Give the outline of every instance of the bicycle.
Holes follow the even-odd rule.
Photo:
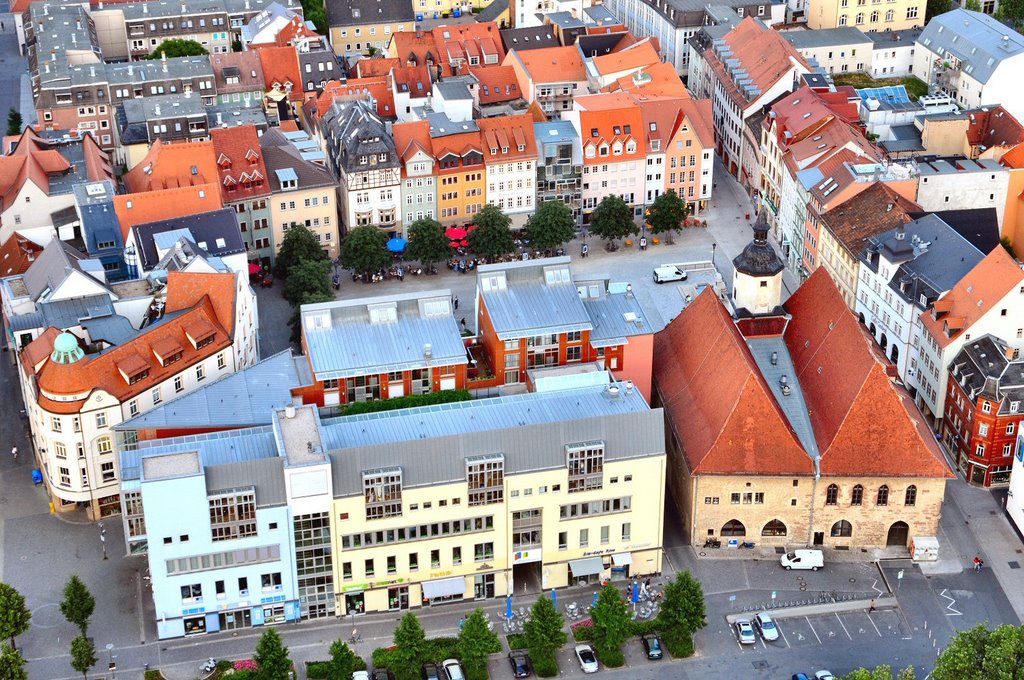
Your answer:
[[[348,644],[354,644],[362,641],[361,635],[354,629],[350,637],[349,636]]]

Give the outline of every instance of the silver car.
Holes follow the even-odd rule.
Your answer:
[[[762,612],[757,614],[754,619],[754,624],[765,641],[776,641],[779,637],[779,630],[770,616],[766,613]]]
[[[590,645],[585,644],[575,645],[575,653],[582,670],[585,673],[594,673],[599,670],[598,661]]]
[[[750,621],[746,619],[740,619],[735,622],[735,627],[739,644],[756,644],[756,636]]]

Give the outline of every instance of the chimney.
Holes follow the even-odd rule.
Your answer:
[[[294,404],[288,404],[285,408],[285,416],[287,419],[291,419],[295,417],[296,410]]]
[[[426,359],[432,359],[432,347],[431,343],[425,343],[423,347],[423,354]]]
[[[778,362],[778,352],[774,351],[771,354],[770,362],[771,361],[771,366],[776,366]]]
[[[160,106],[158,103],[155,107],[155,108],[154,112],[156,116],[160,116],[161,114]]]
[[[894,204],[890,202],[891,203],[888,203],[886,208],[886,212],[890,212],[893,210],[894,206]]]

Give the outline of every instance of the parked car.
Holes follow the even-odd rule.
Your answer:
[[[820,670],[815,673],[815,680],[834,680],[835,676],[831,672],[827,670]]]
[[[661,659],[663,655],[660,638],[656,635],[645,635],[641,637],[641,641],[646,654],[647,658],[652,660]]]
[[[821,550],[807,549],[798,549],[783,555],[780,559],[781,565],[788,570],[797,569],[816,571],[823,566],[823,554]]]
[[[442,672],[435,663],[429,662],[422,665],[421,674],[423,680],[442,680]]]
[[[802,673],[803,672],[799,672],[794,674],[793,674],[791,680],[809,680],[806,674]]]
[[[532,673],[532,665],[529,657],[527,653],[523,651],[514,651],[508,654],[508,658],[515,678],[524,678],[529,677]]]
[[[372,680],[395,680],[395,674],[389,669],[381,668],[379,669],[374,669],[372,676]]]
[[[575,645],[575,654],[581,667],[581,670],[585,673],[596,673],[599,669],[599,664],[591,646],[587,644]]]
[[[352,673],[352,680],[370,680],[369,673],[364,670],[362,671],[356,671]]]
[[[687,279],[687,272],[672,265],[663,265],[653,269],[653,279],[656,284],[660,284],[665,282],[678,281],[682,281]]]
[[[734,623],[738,639],[741,644],[756,644],[756,636],[750,621],[746,619],[739,619]]]
[[[465,675],[459,661],[455,659],[448,659],[442,662],[442,666],[447,676],[447,680],[465,680]]]
[[[754,624],[765,641],[776,641],[779,637],[779,632],[778,628],[770,616],[766,613],[762,612],[757,614],[754,619]]]

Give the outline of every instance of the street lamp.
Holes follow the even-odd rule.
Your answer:
[[[102,549],[103,561],[108,559],[107,551],[105,543],[105,536],[106,530],[102,522],[99,523],[100,531],[100,540]]]
[[[108,643],[105,647],[108,653],[108,669],[111,673],[111,677],[113,677],[113,673],[116,669],[116,665],[112,653],[114,647],[113,643]]]
[[[712,246],[712,264],[714,268],[715,266],[715,252],[717,247],[717,243],[713,241]]]

